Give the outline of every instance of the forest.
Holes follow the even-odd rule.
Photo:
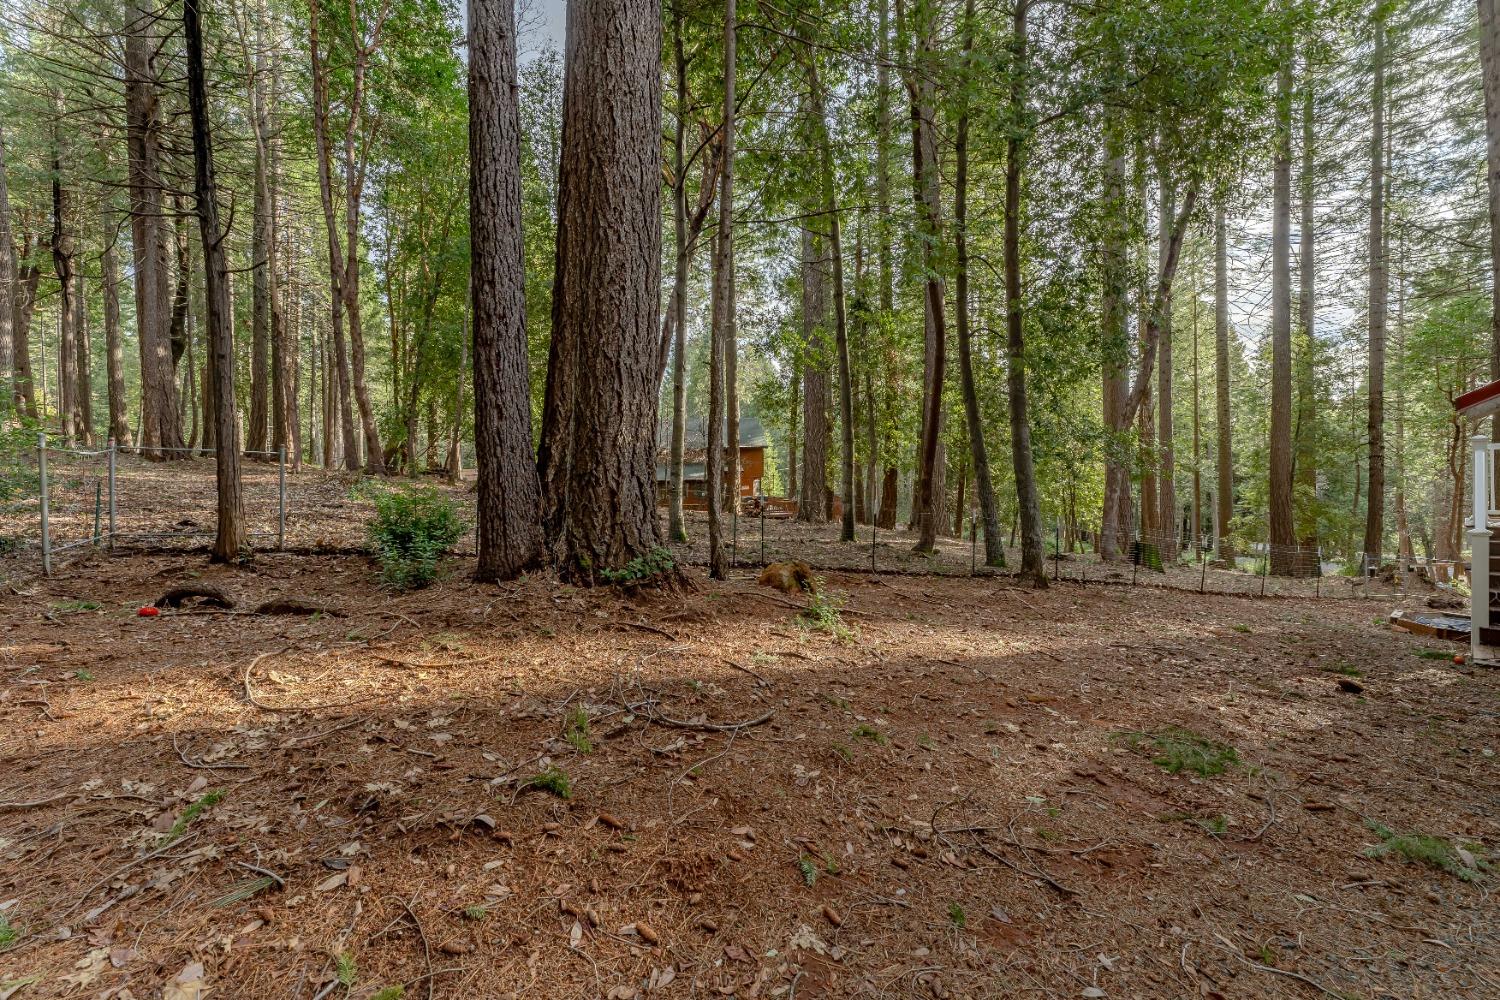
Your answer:
[[[1447,997],[1500,995],[1495,879],[1498,561],[1491,421],[1466,401],[1500,376],[1500,0],[7,0],[0,26],[0,997],[590,997]]]
[[[661,134],[659,145],[617,149],[593,134],[592,77],[564,57],[557,7],[463,11],[441,2],[258,3],[203,13],[201,123],[194,115],[183,9],[23,2],[5,18],[0,216],[0,362],[15,390],[11,421],[88,447],[110,439],[152,457],[212,452],[224,421],[247,452],[284,449],[290,464],[401,477],[478,467],[484,564],[502,575],[544,561],[617,569],[694,530],[718,553],[729,489],[703,522],[683,515],[683,450],[736,483],[741,414],[754,414],[769,443],[760,492],[794,499],[799,521],[907,527],[919,549],[974,522],[991,565],[1019,543],[1023,571],[1035,577],[1047,544],[1125,559],[1132,542],[1177,558],[1259,552],[1279,575],[1461,554],[1466,431],[1449,403],[1491,375],[1484,94],[1474,10],[1443,2],[1023,4],[1005,13],[978,3],[690,4],[642,12],[641,30],[660,35],[632,134]],[[194,163],[199,146],[210,161],[216,219],[205,243]],[[619,413],[632,440],[606,459],[594,422]],[[589,251],[613,225],[633,227],[629,260]],[[625,478],[585,487],[571,476],[577,461]],[[625,204],[624,164],[658,179]],[[610,508],[570,541],[571,507]],[[500,23],[494,52],[475,58],[488,13]],[[573,211],[590,237],[570,244]]]

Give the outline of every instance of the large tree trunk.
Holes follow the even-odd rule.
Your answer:
[[[553,323],[539,459],[546,539],[553,560],[563,578],[588,584],[599,580],[601,571],[622,571],[631,560],[647,558],[662,540],[654,510],[654,476],[661,223],[660,210],[661,149],[660,5],[650,0],[576,0],[568,5]]]
[[[236,419],[233,339],[228,267],[218,215],[199,6],[199,0],[184,0],[184,30],[187,48],[187,72],[195,170],[194,191],[201,234],[205,276],[206,325],[215,368],[215,428],[220,447],[216,450],[217,508],[217,532],[211,555],[214,561],[226,562],[236,559],[246,544],[243,516]]]
[[[1215,203],[1214,233],[1215,257],[1215,378],[1216,402],[1216,528],[1215,551],[1219,560],[1232,561],[1234,557],[1230,534],[1234,503],[1232,440],[1230,416],[1229,338],[1227,264],[1227,238],[1224,207],[1221,201]]]
[[[802,289],[802,331],[803,343],[801,372],[802,390],[802,439],[800,489],[797,520],[820,524],[827,519],[827,461],[830,442],[828,373],[824,363],[825,354],[826,287],[823,263],[822,241],[808,223],[803,226],[801,259]]]
[[[1377,5],[1373,20],[1374,29],[1371,150],[1370,161],[1371,195],[1368,247],[1369,272],[1368,317],[1369,354],[1368,397],[1368,497],[1363,549],[1367,565],[1372,561],[1378,563],[1383,546],[1385,482],[1384,453],[1384,393],[1387,292],[1386,249],[1384,233],[1385,21],[1384,7]]]
[[[187,347],[189,332],[189,315],[191,308],[191,287],[192,283],[190,229],[189,217],[182,196],[174,193],[173,198],[174,211],[173,226],[175,241],[176,278],[173,288],[169,328],[169,336],[174,373]]]
[[[684,23],[681,6],[673,6],[673,45],[676,91],[674,150],[673,217],[676,252],[673,290],[669,300],[669,321],[673,326],[672,355],[672,419],[670,433],[668,476],[668,539],[675,542],[687,542],[683,507],[686,418],[686,288],[690,265],[685,181],[688,108],[687,61],[683,37]]]
[[[1285,45],[1277,76],[1273,172],[1271,331],[1272,364],[1269,457],[1269,571],[1276,575],[1291,575],[1297,563],[1292,497],[1292,381],[1290,229],[1291,209],[1291,109],[1292,71],[1290,47]]]
[[[965,97],[957,126],[954,204],[955,270],[955,323],[961,388],[984,535],[985,565],[995,567],[1005,566],[1004,547],[973,367],[970,328],[969,263],[967,218],[969,107]],[[1019,163],[1010,169],[1021,148],[1018,137],[1007,143],[1005,274],[1009,295],[1011,222],[1015,220],[1018,246],[1019,219],[1011,220],[1011,187],[1017,188],[1014,212],[1019,216]],[[972,72],[974,37],[974,0],[966,0],[963,23],[963,40],[966,75],[963,87],[970,86],[967,74]],[[1010,113],[1016,117],[1024,108],[1025,95],[1018,68],[1012,81]],[[1024,35],[1027,0],[1018,0],[1015,18],[1022,35],[1012,38],[1013,51],[1024,55]],[[1025,444],[1026,472],[1032,474],[1028,421],[1025,416],[1024,374],[1022,380],[1021,419],[1029,437]],[[1020,301],[1015,302],[1018,324],[1016,348],[1022,349],[1019,327]],[[1019,262],[1016,262],[1016,288],[1019,296]],[[1034,475],[1029,486],[1035,497]],[[1012,389],[1011,406],[1017,403]]]
[[[156,12],[147,13],[140,0],[128,0],[125,30],[125,85],[132,247],[135,281],[135,306],[141,375],[141,420],[140,447],[148,457],[185,458],[184,452],[160,450],[184,448],[170,333],[171,296],[166,229],[159,164],[161,123],[158,109],[155,58],[159,43],[152,32]]]
[[[923,408],[914,513],[920,537],[913,549],[924,554],[934,551],[943,505],[940,464],[946,354],[945,291],[941,275],[940,246],[943,238],[939,180],[939,169],[932,72],[937,60],[937,19],[935,10],[925,3],[913,14],[916,42],[915,70],[907,75],[912,125],[913,193],[924,274],[924,377]]]
[[[23,248],[19,258],[27,261],[24,266],[18,266],[12,313],[13,321],[15,378],[14,383],[14,401],[17,407],[29,419],[36,421],[39,415],[35,394],[35,381],[31,362],[29,330],[34,313],[40,277],[40,266],[31,258],[34,249],[39,251],[29,234],[23,240]]]
[[[819,152],[823,207],[828,219],[828,240],[833,290],[835,346],[840,382],[841,475],[840,486],[842,505],[840,541],[854,541],[854,434],[853,405],[845,290],[842,263],[840,213],[829,132],[825,116],[822,85],[817,73],[815,53],[809,52],[805,54],[810,92],[811,110]]]
[[[1315,322],[1315,241],[1314,218],[1315,179],[1314,100],[1312,58],[1304,57],[1301,160],[1299,178],[1300,222],[1298,264],[1299,290],[1298,300],[1300,344],[1296,359],[1296,417],[1294,469],[1294,513],[1299,557],[1296,572],[1300,575],[1322,575],[1319,551],[1317,501],[1317,408],[1315,372],[1317,353]]]
[[[533,452],[528,380],[519,116],[513,0],[469,0],[470,234],[472,249],[471,303],[473,311],[474,411],[478,477],[477,532],[479,553],[475,579],[490,581],[511,578],[537,565],[542,555],[541,498]]]
[[[1012,53],[1013,64],[1010,85],[1010,116],[1007,142],[1004,237],[1004,266],[1007,324],[1007,376],[1012,455],[1022,542],[1021,577],[1040,589],[1047,586],[1039,500],[1032,452],[1027,397],[1020,253],[1021,176],[1025,153],[1022,140],[1026,106],[1027,24],[1029,0],[1016,0],[1013,16]],[[986,512],[986,540],[993,529],[999,548],[998,519]],[[981,490],[987,489],[987,469],[979,469]],[[973,0],[967,0],[967,17],[972,20]],[[976,405],[971,433],[979,427]],[[984,451],[977,446],[974,453],[977,465]]]

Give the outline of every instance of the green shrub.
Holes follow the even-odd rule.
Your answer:
[[[465,530],[456,502],[432,486],[405,485],[374,496],[375,518],[368,530],[370,546],[381,567],[382,582],[398,590],[418,589],[427,585],[435,578],[440,560],[451,550]]]
[[[605,568],[599,570],[599,577],[608,584],[620,586],[627,586],[653,583],[665,578],[675,571],[676,565],[670,550],[657,546],[644,556],[634,558],[627,562],[625,566],[617,570]]]
[[[1114,735],[1132,749],[1144,748],[1154,753],[1152,763],[1173,774],[1187,770],[1204,777],[1222,774],[1231,766],[1240,763],[1239,755],[1233,747],[1217,742],[1185,728],[1170,726],[1153,733],[1129,732]]]
[[[1466,882],[1477,882],[1491,866],[1477,845],[1458,845],[1444,838],[1420,833],[1398,834],[1384,825],[1368,819],[1365,824],[1382,842],[1365,849],[1366,857],[1379,858],[1393,853],[1410,860],[1450,874]]]

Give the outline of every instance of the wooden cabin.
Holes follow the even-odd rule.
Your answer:
[[[739,449],[740,473],[738,496],[743,498],[763,495],[762,483],[768,442],[764,428],[757,416],[745,411],[741,416]],[[703,420],[694,418],[687,422],[684,444],[684,509],[707,510],[706,438]],[[670,452],[664,447],[657,454],[656,477],[659,503],[667,502]],[[658,442],[670,442],[670,426],[659,429]],[[733,488],[728,478],[728,465],[726,461],[725,476],[726,494]]]
[[[1471,556],[1470,582],[1471,596],[1471,663],[1500,663],[1500,532],[1500,508],[1497,504],[1497,454],[1500,450],[1500,443],[1493,443],[1487,434],[1480,431],[1479,422],[1500,412],[1500,381],[1494,381],[1457,397],[1453,404],[1460,416],[1477,424],[1470,439],[1472,450],[1472,511],[1467,519]]]

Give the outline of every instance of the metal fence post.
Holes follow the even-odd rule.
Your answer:
[[[977,575],[977,523],[971,515],[971,576]]]
[[[108,516],[109,530],[109,547],[113,548],[116,531],[116,512],[117,508],[116,495],[116,465],[118,444],[112,437],[109,441],[108,468],[109,500],[109,512]]]
[[[285,459],[285,445],[278,447],[278,518],[277,549],[281,550],[284,546],[286,502]]]
[[[765,556],[765,503],[762,501],[760,509],[760,560],[763,567],[766,563]]]
[[[1268,535],[1266,546],[1265,557],[1263,563],[1263,570],[1261,579],[1260,596],[1265,596],[1266,581],[1269,574],[1269,568],[1271,560],[1272,544]]]
[[[878,527],[877,519],[872,519],[871,527],[872,529],[871,538],[870,561],[870,568],[872,574],[876,572],[876,542]]]
[[[1055,566],[1054,571],[1054,581],[1060,581],[1060,560],[1061,556],[1060,541],[1060,521],[1055,520],[1054,527],[1054,562]]]
[[[96,549],[100,543],[100,538],[102,495],[102,483],[96,480],[95,502],[94,507],[93,530],[93,545]]]
[[[41,547],[44,575],[51,576],[51,553],[49,527],[49,509],[46,452],[46,432],[38,432],[37,441],[39,470]]]

